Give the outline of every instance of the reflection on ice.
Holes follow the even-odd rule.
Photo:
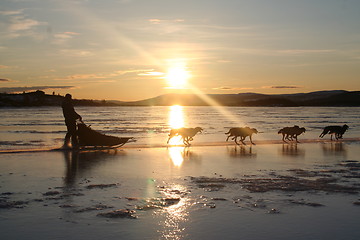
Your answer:
[[[95,167],[100,166],[107,161],[105,160],[116,159],[127,154],[123,151],[90,151],[86,152],[68,151],[63,152],[65,163],[65,167],[66,167],[65,171],[64,184],[67,188],[75,187],[77,181],[79,177],[84,177],[88,171],[90,173],[92,168],[97,168]]]
[[[171,106],[169,110],[169,118],[168,123],[171,129],[175,129],[180,128],[185,126],[184,120],[183,107],[178,105],[173,105],[175,106]],[[172,145],[177,145],[182,144],[181,137],[182,136],[176,136],[171,139],[170,138],[169,144]]]
[[[235,146],[227,147],[227,151],[229,155],[229,156],[234,157],[248,158],[252,158],[256,157],[256,152],[253,152],[252,147],[251,145],[250,147],[239,145],[241,146]]]
[[[305,150],[297,146],[299,145],[295,143],[296,144],[290,143],[292,144],[282,144],[281,154],[285,156],[298,157],[304,157],[305,155]]]
[[[189,147],[168,147],[167,149],[169,157],[174,166],[179,167],[180,167],[183,165],[184,161],[189,161],[199,160],[199,156],[193,152],[191,151]]]
[[[332,154],[341,155],[346,155],[346,152],[347,150],[345,146],[342,142],[332,142],[330,143],[325,143],[321,144],[321,145],[324,155],[334,155]]]
[[[182,239],[187,236],[185,234],[185,229],[183,224],[188,221],[189,213],[189,209],[192,204],[190,200],[187,196],[187,190],[185,186],[181,185],[175,185],[170,188],[166,188],[163,192],[167,199],[180,199],[177,203],[164,208],[159,210],[158,214],[161,214],[164,218],[159,224],[160,230],[158,231],[162,239]]]
[[[184,155],[185,147],[170,147],[169,149],[168,147],[168,152],[170,159],[174,165],[175,166],[180,167],[182,164],[184,160]]]

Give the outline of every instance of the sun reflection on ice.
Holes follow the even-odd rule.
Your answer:
[[[188,210],[191,205],[191,203],[188,197],[186,197],[187,193],[187,189],[181,185],[175,185],[170,188],[165,189],[164,193],[167,199],[181,199],[177,203],[161,209],[161,214],[165,217],[164,220],[159,222],[162,229],[158,231],[163,239],[174,239],[178,240],[186,237],[185,231],[185,227],[181,225],[189,220],[188,219],[189,214],[189,210]]]
[[[168,122],[171,129],[175,129],[179,128],[184,127],[185,124],[183,111],[183,107],[178,105],[174,105],[169,107],[169,118]],[[176,136],[171,139],[170,138],[169,144],[172,145],[178,145],[182,144],[181,138],[180,136]]]
[[[168,149],[168,153],[171,160],[174,165],[174,166],[179,167],[181,166],[184,160],[184,151],[185,147],[172,147]]]

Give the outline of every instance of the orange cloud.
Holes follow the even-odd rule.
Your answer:
[[[224,86],[220,86],[222,87],[213,88],[213,90],[217,90],[228,91],[234,91],[243,90],[247,90],[254,89],[249,87],[237,88]]]

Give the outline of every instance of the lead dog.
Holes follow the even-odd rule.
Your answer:
[[[201,133],[204,130],[200,127],[195,127],[197,128],[187,128],[171,129],[169,135],[168,135],[169,137],[167,141],[167,145],[169,142],[172,137],[180,135],[183,140],[183,143],[187,146],[189,146],[191,144],[188,142],[192,141],[194,136],[199,132]]]
[[[298,143],[298,138],[297,140],[298,135],[299,135],[305,132],[307,130],[303,127],[300,128],[300,127],[296,125],[292,126],[294,127],[285,127],[278,131],[278,134],[282,134],[283,137],[282,138],[283,141],[286,142],[285,139],[292,141],[294,138]]]
[[[237,142],[237,138],[240,137],[240,140],[243,145],[247,145],[244,142],[245,138],[248,136],[249,136],[250,142],[255,145],[252,140],[252,134],[257,133],[259,132],[254,128],[244,127],[239,127],[237,128],[232,128],[226,133],[224,134],[229,134],[226,140],[227,142],[230,137],[234,137],[231,139],[234,140],[237,145],[241,145]]]
[[[332,139],[333,141],[332,136],[335,135],[336,140],[341,139],[346,130],[349,128],[346,124],[342,126],[329,126],[325,127],[323,131],[319,136],[321,138],[323,138],[326,134],[330,134],[331,136],[331,141]]]

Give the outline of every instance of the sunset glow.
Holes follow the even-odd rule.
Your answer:
[[[0,64],[0,92],[18,93],[41,90],[48,94],[53,93],[63,95],[70,93],[77,99],[136,101],[176,92],[185,92],[195,85],[205,94],[235,94],[249,92],[268,94],[284,94],[339,89],[357,92],[360,88],[359,73],[360,17],[359,13],[360,1],[341,1],[329,0],[272,2],[264,0],[256,1],[206,1],[159,1],[154,9],[152,1],[109,0],[102,2],[92,0],[86,1],[47,1],[35,0],[23,1],[8,0],[0,2],[0,54],[3,58]]]

